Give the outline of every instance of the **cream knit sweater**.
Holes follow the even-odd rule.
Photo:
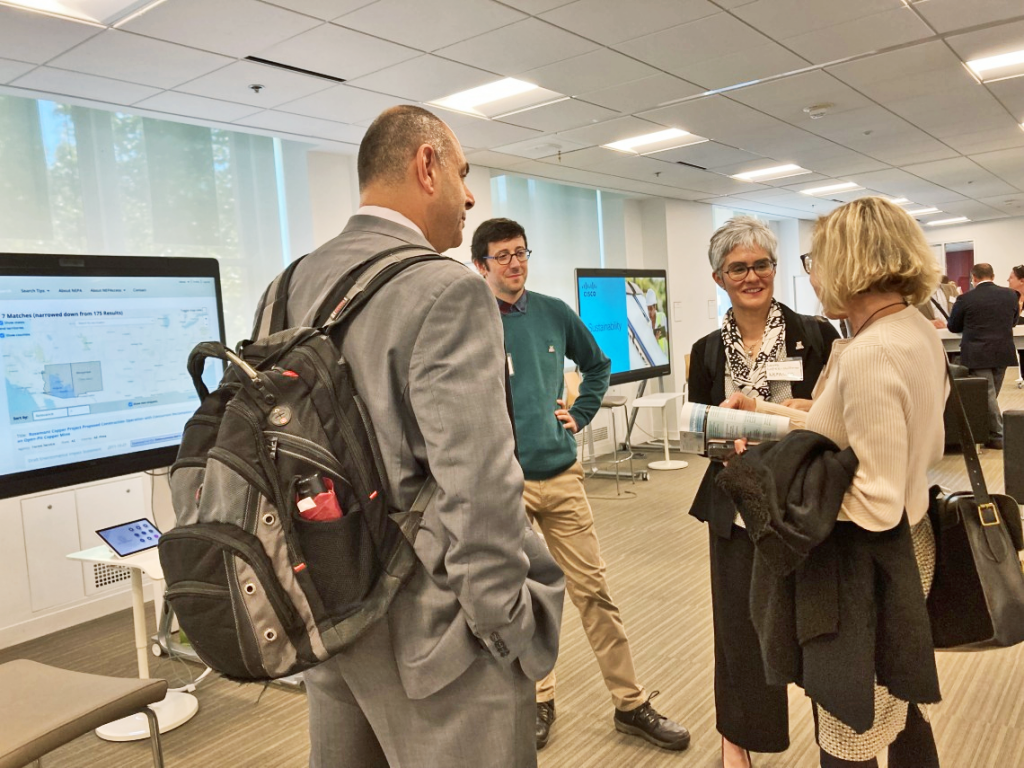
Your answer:
[[[912,526],[922,519],[928,508],[928,470],[942,458],[944,442],[943,410],[949,387],[945,372],[945,354],[934,328],[916,308],[911,307],[876,320],[851,339],[835,340],[831,356],[815,387],[813,405],[808,413],[757,400],[757,411],[788,416],[794,428],[806,428],[828,437],[841,448],[852,447],[859,460],[859,467],[843,501],[840,517],[871,531],[889,530],[898,524],[905,508]]]

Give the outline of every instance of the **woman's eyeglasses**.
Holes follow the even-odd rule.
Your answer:
[[[775,262],[769,259],[761,259],[750,265],[737,262],[730,265],[721,271],[734,281],[739,281],[744,280],[749,272],[753,271],[756,276],[761,277],[770,277],[775,271],[776,266]]]
[[[812,255],[809,253],[805,253],[800,256],[801,263],[804,270],[807,274],[811,274],[812,264]]]

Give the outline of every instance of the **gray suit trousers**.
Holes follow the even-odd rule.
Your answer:
[[[518,664],[504,665],[481,647],[479,656],[462,675],[433,695],[416,700],[407,697],[400,678],[386,618],[373,625],[354,645],[304,674],[308,697],[311,747],[310,768],[536,768],[534,683],[523,674]]]

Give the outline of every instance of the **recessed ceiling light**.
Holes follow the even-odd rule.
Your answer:
[[[677,128],[671,128],[633,137],[604,145],[605,148],[633,154],[651,154],[662,151],[705,142],[709,140]]]
[[[937,220],[926,222],[926,225],[931,226],[944,225],[971,221],[967,216],[960,216],[959,217]]]
[[[1016,77],[1024,75],[1024,49],[1014,52],[968,61],[965,65],[983,82],[989,82]]]
[[[731,178],[743,181],[768,181],[811,173],[812,172],[794,164],[788,164],[744,172],[732,175]]]
[[[911,202],[910,200],[904,197],[897,198],[887,198],[889,202],[898,205],[903,205]]]
[[[798,190],[803,194],[814,196],[845,192],[863,189],[861,186],[853,182],[847,182],[808,189]]]
[[[488,118],[504,116],[567,99],[563,94],[541,88],[534,84],[513,78],[507,78],[457,93],[428,103],[440,107],[465,114]]]
[[[128,13],[133,17],[165,0],[110,0],[0,0],[0,5],[12,6],[48,15],[96,25],[106,26],[117,20],[124,20]]]
[[[916,210],[907,210],[907,213],[913,216],[926,215],[935,213],[940,212],[940,209],[933,207],[926,207]]]

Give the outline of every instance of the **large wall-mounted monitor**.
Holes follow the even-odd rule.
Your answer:
[[[0,366],[4,381],[0,393],[0,499],[166,466],[174,461],[185,423],[198,406],[198,397],[186,368],[189,352],[200,342],[225,338],[218,264],[214,259],[194,258],[0,254]],[[204,378],[211,389],[216,386],[224,370],[208,363]]]
[[[611,385],[641,380],[671,374],[667,284],[666,272],[661,270],[576,269],[577,307],[581,318],[612,363]]]

